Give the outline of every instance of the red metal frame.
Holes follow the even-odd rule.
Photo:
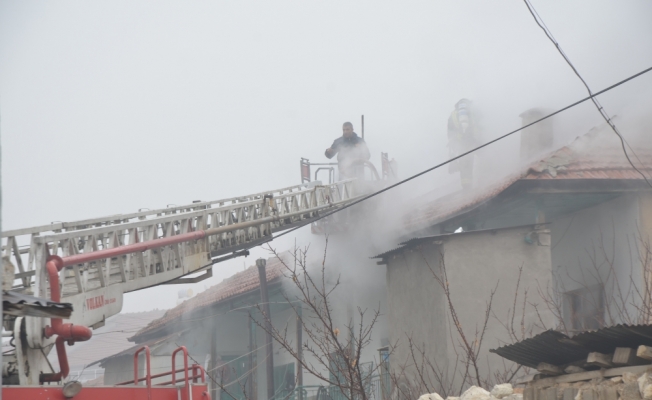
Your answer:
[[[134,352],[134,379],[120,383],[112,387],[83,387],[79,393],[73,398],[77,400],[110,400],[121,399],[128,400],[211,400],[205,381],[205,371],[202,366],[195,364],[190,366],[191,374],[189,374],[188,359],[188,352],[185,345],[175,349],[172,355],[172,367],[170,371],[153,375],[151,373],[151,353],[148,346],[143,346]],[[31,399],[35,400],[65,400],[61,386],[44,386],[32,387],[6,386],[1,389],[5,400]],[[145,352],[146,376],[140,377],[138,373],[138,358],[141,352]],[[176,369],[176,356],[177,352],[183,352],[184,362],[184,368]],[[171,381],[152,385],[152,379],[167,375],[172,375]],[[184,387],[176,387],[176,376],[177,372],[184,372]],[[147,381],[144,386],[138,384],[142,381]],[[197,384],[200,379],[202,384]]]
[[[301,184],[312,181],[311,180],[311,175],[310,168],[311,170],[311,165],[308,159],[302,158],[301,159],[300,163],[301,177]]]
[[[47,257],[46,268],[50,281],[51,299],[55,302],[60,302],[59,272],[65,267],[103,259],[116,257],[136,252],[140,252],[184,242],[205,238],[210,233],[219,231],[219,228],[205,230],[199,230],[173,236],[161,238],[145,242],[139,242],[118,247],[64,257],[54,255]],[[67,356],[63,343],[65,339],[71,346],[74,342],[89,340],[92,336],[92,332],[88,327],[70,324],[64,324],[60,318],[51,318],[52,326],[46,326],[44,330],[44,336],[48,338],[58,334],[57,343],[57,353],[60,365],[60,372],[55,374],[41,374],[41,382],[56,382],[67,376],[69,372]]]
[[[183,351],[184,359],[183,358],[184,364],[184,380],[187,387],[189,385],[188,368],[188,354],[187,350],[185,346],[181,346],[172,352],[172,365],[173,369],[177,367],[175,361],[176,355],[179,351]],[[176,373],[172,373],[172,385],[176,384]]]
[[[117,247],[63,257],[54,255],[47,257],[46,268],[50,280],[51,298],[54,302],[59,302],[61,297],[58,273],[65,267],[144,251],[204,238],[211,235],[221,233],[232,228],[228,227],[216,227],[205,230],[197,230],[182,234]],[[70,324],[63,324],[60,318],[52,318],[52,326],[46,326],[43,335],[47,338],[57,335],[63,340],[71,345],[78,341],[84,341],[92,338],[92,332],[88,327]],[[41,374],[41,382],[56,382],[67,376],[69,371],[65,348],[62,344],[57,346],[60,366],[60,372],[55,374]],[[273,216],[254,221],[248,221],[240,224],[241,228],[274,221],[277,217]],[[330,208],[330,204],[321,208]],[[188,228],[193,229],[191,224]]]
[[[184,372],[184,382],[186,387],[189,387],[190,380],[196,384],[200,378],[202,383],[205,383],[205,372],[202,366],[196,364],[190,365],[191,374],[189,374],[188,359],[189,358],[187,348],[182,346],[174,350],[171,356],[172,362],[172,370],[154,375],[151,375],[150,363],[151,353],[148,346],[143,346],[136,351],[134,355],[134,379],[129,381],[119,383],[115,385],[121,386],[131,384],[138,385],[142,380],[147,380],[147,387],[152,388],[152,379],[170,375],[172,376],[171,380],[164,382],[155,384],[154,386],[172,385],[176,385],[176,374],[180,372]],[[144,350],[145,351],[147,375],[142,378],[138,376],[138,354]],[[184,362],[184,367],[176,370],[176,354],[181,351],[183,352]]]
[[[210,395],[205,385],[193,385],[190,390],[192,397],[172,386],[164,387],[156,386],[151,388],[149,394],[145,387],[137,386],[99,387],[85,387],[72,399],[77,400],[164,400],[210,400]],[[4,386],[2,389],[3,400],[70,400],[63,396],[62,390],[62,386],[49,386],[32,386],[28,387],[12,386]]]
[[[85,263],[103,259],[116,257],[132,253],[145,251],[188,241],[202,239],[207,236],[207,232],[203,230],[198,230],[182,234],[166,237],[156,239],[122,246],[85,253],[68,256],[61,259],[63,263],[62,267]]]
[[[61,297],[59,279],[59,273],[64,267],[107,258],[112,258],[131,253],[138,252],[206,237],[206,231],[200,230],[187,233],[124,246],[87,253],[74,255],[62,258],[56,255],[49,256],[46,263],[46,269],[49,276],[51,296],[52,301],[60,303]],[[92,337],[92,332],[88,327],[70,324],[64,324],[60,318],[51,318],[51,326],[45,326],[44,335],[47,339],[58,334],[56,345],[61,372],[53,374],[41,374],[40,382],[57,382],[66,377],[69,372],[67,357],[63,341],[67,341],[71,345],[78,341],[86,341]]]
[[[151,355],[150,350],[148,346],[143,346],[136,351],[134,355],[134,382],[133,380],[134,385],[138,385],[139,380],[138,375],[138,356],[141,351],[145,350],[146,371],[146,375],[144,379],[146,380],[146,386],[148,390],[148,393],[151,393]]]
[[[69,367],[64,341],[68,341],[69,345],[77,341],[84,341],[89,340],[92,336],[91,330],[87,327],[68,323],[64,324],[61,318],[52,318],[51,321],[52,326],[46,326],[44,330],[44,336],[48,338],[58,334],[55,344],[60,367],[60,372],[51,374],[41,374],[40,378],[40,382],[57,382],[68,375],[69,371]],[[49,276],[51,298],[53,302],[60,302],[61,298],[59,279],[59,272],[64,266],[64,262],[62,258],[55,255],[48,257],[46,264],[46,269]]]

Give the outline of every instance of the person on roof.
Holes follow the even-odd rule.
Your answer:
[[[363,162],[369,160],[370,156],[369,150],[364,140],[357,135],[354,131],[352,123],[346,122],[342,126],[343,131],[343,135],[335,140],[331,146],[325,152],[325,156],[331,160],[337,154],[338,167],[340,176],[340,179],[345,179],[363,176]]]
[[[471,107],[471,101],[465,99],[461,99],[455,104],[455,108],[448,119],[448,142],[449,156],[452,158],[470,150],[480,144],[480,140],[479,135],[476,116]],[[464,190],[471,189],[473,182],[474,154],[469,154],[449,164],[449,173],[460,172],[461,183]]]

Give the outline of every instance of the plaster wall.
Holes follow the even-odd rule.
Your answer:
[[[440,263],[440,246],[433,243],[423,245],[420,249],[407,249],[391,258],[387,266],[387,294],[389,337],[392,348],[390,363],[393,374],[400,374],[403,370],[408,376],[416,373],[411,357],[409,341],[413,340],[416,345],[425,349],[427,359],[445,363],[448,345],[447,336],[447,327],[444,292],[435,279],[433,273]]]
[[[104,385],[112,385],[134,379],[133,356],[129,355],[124,355],[105,362]],[[170,356],[160,356],[152,355],[150,359],[151,374],[156,374],[168,371],[171,371],[171,360]],[[146,374],[146,365],[144,356],[139,356],[139,377],[144,377]],[[152,384],[168,381],[172,378],[169,374],[168,376],[160,378],[156,378],[152,380]],[[176,361],[179,368],[184,364],[178,358]],[[178,374],[177,379],[181,378],[182,374]]]
[[[640,285],[643,280],[643,266],[640,259],[640,239],[646,228],[645,218],[649,212],[649,197],[632,194],[622,196],[612,200],[553,221],[551,225],[552,243],[552,262],[555,280],[556,290],[563,293],[603,284],[605,292],[605,305],[608,309],[605,313],[605,323],[609,325],[617,323],[637,323],[628,319],[637,316],[636,305],[639,300],[632,285]],[[564,319],[566,324],[570,323],[570,307],[564,304]],[[621,293],[623,297],[630,296],[626,301],[620,301]],[[624,312],[617,311],[624,304]]]
[[[503,358],[488,351],[513,342],[504,323],[520,337],[522,319],[526,338],[543,330],[538,317],[542,318],[547,328],[554,326],[554,319],[551,313],[543,309],[536,311],[530,304],[543,304],[537,288],[550,284],[552,277],[551,269],[550,236],[543,231],[533,235],[534,226],[503,229],[485,232],[470,233],[452,237],[443,244],[445,265],[447,270],[452,302],[468,340],[474,340],[476,329],[481,329],[492,290],[495,290],[491,310],[479,357],[480,376],[491,377],[495,371],[503,369]],[[513,324],[511,318],[513,312],[516,294],[517,312]],[[448,352],[449,361],[455,358],[455,353],[451,345]],[[523,311],[524,291],[527,290],[527,304]],[[533,243],[528,243],[525,239],[528,234],[533,239]],[[456,333],[453,329],[454,340],[459,340]],[[519,270],[522,266],[522,274],[519,282]]]
[[[391,356],[391,368],[394,373],[399,373],[403,368],[408,374],[414,372],[407,343],[408,338],[425,350],[427,358],[447,375],[446,379],[458,388],[461,384],[458,377],[453,377],[459,346],[459,336],[451,323],[450,314],[443,289],[435,279],[433,273],[441,274],[440,264],[442,256],[447,273],[452,302],[468,341],[474,341],[476,329],[482,329],[487,304],[492,290],[496,289],[492,306],[494,316],[490,317],[479,357],[480,375],[489,377],[492,373],[492,366],[502,365],[503,359],[490,353],[489,349],[498,347],[511,341],[503,324],[509,310],[513,309],[519,267],[524,266],[519,290],[528,289],[528,302],[537,302],[537,284],[546,285],[551,279],[550,249],[544,233],[540,236],[542,243],[527,244],[524,236],[533,231],[532,226],[489,231],[460,233],[410,247],[388,260],[387,273],[387,290],[389,330],[391,344],[398,343]],[[533,309],[527,307],[524,318],[526,329],[537,333],[538,317]],[[548,323],[553,319],[545,312],[542,316]],[[427,379],[434,383],[436,379],[428,374]],[[520,319],[515,329],[520,330]]]
[[[652,239],[652,193],[640,193],[639,196],[639,204],[640,218],[641,222],[640,225],[643,238],[646,242],[650,242]]]

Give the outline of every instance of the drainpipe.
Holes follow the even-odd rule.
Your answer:
[[[256,328],[251,312],[249,312],[247,321],[248,325],[249,347],[249,354],[248,358],[249,364],[249,368],[252,370],[251,377],[248,381],[248,390],[249,398],[256,399],[257,397],[256,393],[257,391],[256,383],[257,373],[258,370],[256,366],[256,346],[255,342]]]
[[[266,274],[266,260],[262,258],[255,261],[259,272],[261,298],[265,320],[266,340],[267,357],[266,362],[267,400],[272,400],[275,394],[273,369],[274,365],[273,360],[272,333],[272,328],[270,308]]]
[[[300,303],[297,307],[296,326],[297,353],[298,358],[297,367],[297,386],[299,387],[298,394],[298,399],[303,400],[303,394],[302,390],[303,384],[303,368],[302,364],[303,358],[303,349],[302,351],[303,344],[302,333],[303,329],[302,322],[302,307]]]
[[[210,391],[211,399],[217,399],[218,387],[216,383],[218,378],[218,373],[217,368],[218,364],[217,359],[217,348],[216,344],[217,340],[217,320],[215,317],[214,322],[211,328],[210,359],[210,375],[212,379]]]

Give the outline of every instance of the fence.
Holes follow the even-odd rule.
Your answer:
[[[70,379],[81,382],[85,382],[96,379],[100,377],[104,376],[104,368],[99,368],[97,369],[84,369],[75,371],[71,371],[69,375]]]
[[[290,391],[282,391],[277,395],[275,400],[347,400],[347,398],[338,386],[329,386],[315,385],[313,386],[299,386]],[[390,388],[390,380],[388,374],[373,375],[365,384],[365,392],[368,400],[385,400],[389,398]]]

